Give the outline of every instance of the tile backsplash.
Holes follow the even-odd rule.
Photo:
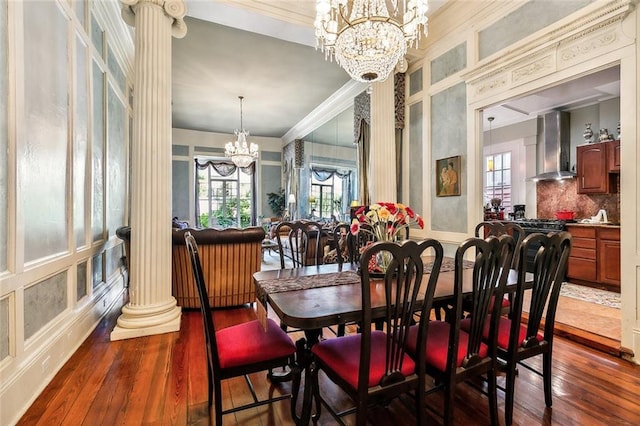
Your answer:
[[[577,220],[588,218],[595,216],[600,209],[605,209],[610,222],[619,223],[620,219],[620,177],[618,173],[616,176],[616,192],[608,194],[577,194],[577,179],[571,179],[544,181],[540,181],[536,183],[537,217],[541,218],[555,219],[555,212],[562,210],[575,211]]]

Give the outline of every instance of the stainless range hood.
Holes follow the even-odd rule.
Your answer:
[[[543,169],[541,173],[531,178],[533,180],[552,180],[559,179],[574,178],[576,174],[570,171],[569,163],[570,161],[570,139],[569,112],[554,111],[544,115],[544,140],[542,145],[544,162]]]

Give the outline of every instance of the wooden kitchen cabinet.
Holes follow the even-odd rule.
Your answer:
[[[609,142],[606,143],[608,167],[608,172],[613,173],[620,173],[620,161],[621,157],[620,144],[620,139],[615,141]]]
[[[616,186],[612,181],[613,176],[609,172],[609,165],[607,153],[607,149],[608,143],[595,143],[577,147],[577,192],[583,194],[604,193],[608,193]]]
[[[599,287],[605,287],[613,291],[619,291],[620,283],[620,228],[594,225],[567,225],[567,230],[572,236],[572,248],[568,262],[567,279],[572,282]]]
[[[596,241],[596,233],[594,227],[578,226],[567,225],[567,230],[572,236],[572,247],[567,268],[567,278],[571,278],[593,282],[597,280],[596,250],[597,246]]]
[[[598,281],[607,284],[620,286],[620,228],[603,228],[598,230],[597,246],[598,260]]]

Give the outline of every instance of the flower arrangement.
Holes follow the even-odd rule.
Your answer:
[[[362,231],[372,234],[376,241],[397,241],[399,233],[412,225],[416,225],[422,229],[424,226],[424,220],[409,207],[399,203],[380,202],[375,204],[368,206],[368,212],[366,206],[360,207],[355,213],[355,217],[352,221],[350,228],[351,233],[355,235]],[[362,224],[369,225],[363,228]]]
[[[355,213],[355,217],[352,221],[350,228],[350,232],[355,235],[362,231],[373,236],[373,240],[378,241],[396,241],[400,239],[400,233],[411,226],[416,225],[422,229],[424,226],[424,220],[409,207],[399,203],[380,202],[367,207],[365,206],[359,208]],[[391,260],[390,252],[379,252],[377,258],[371,258],[368,267],[369,272],[385,272]],[[361,247],[361,253],[367,247]]]

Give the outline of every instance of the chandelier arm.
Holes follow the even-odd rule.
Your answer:
[[[349,20],[347,16],[348,16],[348,13],[345,14],[345,11],[347,11],[347,3],[343,4],[340,4],[338,8],[339,15],[343,22],[347,24],[348,27],[352,24]]]

